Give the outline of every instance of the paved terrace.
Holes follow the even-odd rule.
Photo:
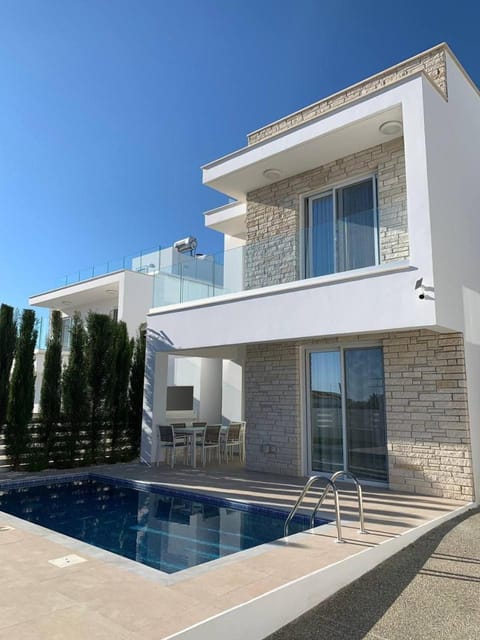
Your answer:
[[[463,504],[449,500],[367,488],[364,495],[367,535],[359,535],[357,530],[355,493],[347,492],[342,500],[345,544],[334,544],[335,528],[330,525],[292,536],[288,542],[282,541],[237,554],[175,574],[167,575],[1,513],[0,524],[14,526],[13,530],[0,532],[1,591],[0,606],[0,638],[22,640],[89,639],[144,640],[165,638],[214,616],[218,616],[208,628],[198,627],[180,636],[187,638],[225,638],[225,623],[230,632],[228,638],[259,638],[269,634],[259,629],[259,616],[246,609],[234,609],[241,622],[241,629],[228,616],[233,608],[252,601],[282,622],[282,610],[267,598],[282,595],[285,585],[295,584],[303,590],[302,578],[336,563],[349,573],[351,564],[340,561],[361,557],[365,558],[384,542],[403,540],[400,536],[410,530],[449,513]],[[160,467],[152,470],[140,465],[129,464],[96,467],[91,470],[117,477],[148,481],[217,496],[223,496],[288,509],[292,506],[303,484],[303,480],[248,472],[233,465],[206,470]],[[79,554],[88,561],[62,569],[50,565],[48,561],[71,553]],[[1,473],[0,480],[25,477],[25,474]],[[338,589],[330,577],[325,594],[329,595]],[[329,507],[323,515],[330,518],[332,513]],[[52,472],[37,474],[51,476]]]

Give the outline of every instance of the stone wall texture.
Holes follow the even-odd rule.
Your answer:
[[[247,345],[245,369],[245,405],[247,426],[246,435],[246,460],[248,469],[272,472],[287,475],[301,475],[300,460],[301,441],[300,437],[300,398],[298,345],[294,342]]]
[[[299,126],[311,120],[322,116],[376,92],[380,91],[419,72],[424,73],[447,99],[447,87],[445,45],[440,45],[432,49],[382,72],[320,101],[248,135],[248,144],[252,145],[261,142]]]
[[[307,193],[321,192],[336,184],[373,174],[377,174],[379,215],[380,263],[407,258],[409,253],[406,198],[405,158],[402,137],[388,142],[351,155],[309,171],[264,187],[248,194],[246,223],[247,231],[247,242],[245,250],[245,288],[263,287],[297,280],[300,275],[301,263],[299,252],[303,223],[303,204],[301,196]]]
[[[462,334],[442,334],[424,330],[348,337],[348,345],[374,342],[383,346],[384,354],[389,487],[403,491],[466,500],[473,499],[473,484],[463,340]],[[293,342],[248,345],[245,370],[247,435],[246,454],[247,469],[290,475],[303,475],[301,456],[302,428],[301,416],[303,403],[300,370],[303,365],[300,356],[301,343]],[[343,344],[340,339],[309,340],[308,346],[322,348]]]
[[[465,500],[473,498],[473,485],[464,352],[462,334],[442,334],[426,331],[392,334],[383,341],[385,370],[390,487],[396,489]]]

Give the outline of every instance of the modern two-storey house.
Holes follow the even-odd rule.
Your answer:
[[[153,461],[157,425],[165,420],[168,358],[176,354],[222,359],[222,418],[246,420],[246,468],[288,475],[327,474],[346,468],[365,481],[407,491],[470,500],[480,489],[480,162],[480,94],[446,44],[442,44],[248,135],[248,146],[203,167],[203,182],[235,201],[205,215],[207,226],[225,234],[225,279],[230,281],[229,293],[149,310],[142,453],[145,460]]]

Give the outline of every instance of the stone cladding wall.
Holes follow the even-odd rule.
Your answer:
[[[301,475],[300,450],[300,398],[298,345],[293,342],[269,343],[247,346],[245,369],[245,405],[247,426],[246,435],[246,460],[248,469],[294,476]]]
[[[409,254],[406,199],[405,158],[402,137],[351,155],[309,171],[264,187],[248,194],[246,223],[247,231],[247,242],[245,250],[245,289],[261,287],[293,281],[299,279],[300,269],[299,249],[303,214],[302,194],[325,190],[338,183],[376,173],[378,182],[379,233],[380,239],[380,262],[384,263],[406,258]]]
[[[389,463],[389,487],[397,490],[463,500],[473,499],[473,483],[465,369],[462,334],[442,334],[425,330],[348,337],[348,345],[376,342],[382,345],[384,352],[387,440]],[[247,469],[289,475],[303,475],[301,456],[301,415],[300,354],[301,342],[291,342],[248,345],[245,370],[246,416],[247,423],[246,454]],[[320,348],[342,344],[341,339],[310,340],[307,345]]]
[[[383,342],[385,371],[390,486],[395,489],[465,500],[473,498],[473,483],[467,397],[465,364],[462,334],[441,334],[428,331],[417,331],[405,333],[392,334]]]
[[[320,101],[248,135],[248,146],[261,142],[299,126],[311,120],[329,113],[376,92],[380,91],[416,73],[424,72],[447,99],[447,81],[445,48],[443,44],[433,49],[373,76]]]

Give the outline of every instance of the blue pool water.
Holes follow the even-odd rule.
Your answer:
[[[0,491],[0,510],[168,573],[172,573],[283,537],[285,514],[249,505],[239,505],[230,501],[166,490],[150,486],[133,488],[123,481],[107,482],[102,479],[84,479],[44,485],[5,489]],[[309,527],[307,518],[297,518],[292,522],[289,533],[296,533]]]

